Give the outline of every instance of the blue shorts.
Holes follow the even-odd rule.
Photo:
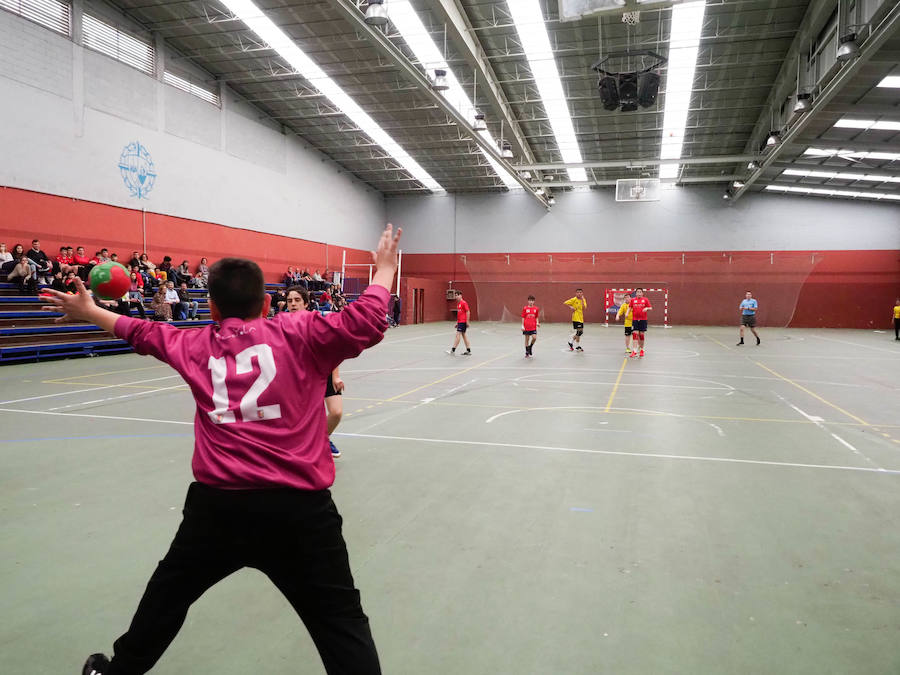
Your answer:
[[[456,328],[457,332],[460,333],[465,333],[467,329],[467,323],[457,323]]]
[[[646,332],[648,327],[648,320],[644,319],[642,320],[633,320],[633,332]]]

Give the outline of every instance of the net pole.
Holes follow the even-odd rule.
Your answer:
[[[368,270],[369,273],[368,280],[369,285],[373,284],[372,283],[372,267],[373,266],[369,265]]]
[[[397,279],[396,294],[399,298],[400,294],[401,277],[402,267],[402,249],[398,253],[398,262]]]
[[[346,249],[344,249],[342,254],[341,277],[341,292],[344,293],[344,287],[346,275]]]
[[[605,292],[605,304],[604,313],[605,321],[604,326],[607,327],[609,326],[609,317],[610,297],[610,293],[608,289]]]

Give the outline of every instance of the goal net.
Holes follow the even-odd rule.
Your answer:
[[[658,325],[669,326],[668,315],[669,290],[665,287],[642,287],[643,295],[649,299],[653,309],[648,312],[649,325]],[[606,324],[615,323],[618,311],[627,298],[635,297],[638,286],[630,287],[620,286],[605,289],[604,295]]]

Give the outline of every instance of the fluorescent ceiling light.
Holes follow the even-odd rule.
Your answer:
[[[878,87],[893,88],[900,88],[900,75],[894,75],[892,76],[887,76],[877,85]]]
[[[396,142],[332,79],[298,47],[294,41],[278,27],[250,0],[222,0],[223,4],[239,19],[293,68],[347,116],[367,135],[398,162],[417,180],[432,192],[444,192],[442,186],[434,179]]]
[[[811,147],[806,149],[803,154],[808,156],[825,157],[837,156],[842,158],[861,159],[870,159],[888,161],[900,161],[900,153],[852,151],[848,149],[818,148]]]
[[[445,81],[448,88],[442,92],[442,96],[465,120],[473,120],[478,112],[467,94],[460,84],[416,12],[407,0],[392,0],[389,4],[389,17],[420,64],[428,73],[437,70],[446,71]],[[506,170],[493,156],[481,149],[493,169],[507,187],[511,189],[522,187],[513,174]],[[489,131],[485,130],[477,132],[484,138],[488,140],[493,147],[499,146]]]
[[[883,182],[900,183],[900,176],[895,176],[880,174],[860,174],[844,172],[820,171],[792,169],[786,169],[782,175],[816,178],[835,179],[853,181]]]
[[[507,0],[507,4],[517,30],[522,47],[528,60],[530,69],[541,98],[563,161],[568,164],[580,163],[583,161],[557,67],[543,17],[539,0]],[[569,168],[567,172],[570,180],[574,182],[588,181],[586,171],[582,168]]]
[[[671,31],[669,41],[669,49],[665,88],[665,100],[660,159],[676,159],[681,158],[689,108],[705,11],[705,0],[672,6]],[[659,178],[664,179],[676,179],[681,167],[677,164],[665,164],[660,166]]]
[[[764,190],[773,192],[792,193],[819,196],[856,198],[879,200],[883,200],[900,201],[900,194],[892,193],[866,192],[843,190],[837,190],[821,188],[811,188],[794,186],[774,185],[767,185]]]
[[[861,119],[852,119],[844,117],[834,124],[834,128],[848,128],[866,130],[879,130],[900,131],[900,121],[880,121]]]

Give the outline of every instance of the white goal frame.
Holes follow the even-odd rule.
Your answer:
[[[610,307],[614,306],[614,294],[619,293],[633,293],[637,288],[605,288],[605,299],[604,312],[606,321],[603,325],[609,326],[608,320]],[[671,327],[668,321],[668,301],[669,293],[667,287],[649,288],[642,288],[646,292],[660,292],[664,293],[663,324],[664,328]]]

